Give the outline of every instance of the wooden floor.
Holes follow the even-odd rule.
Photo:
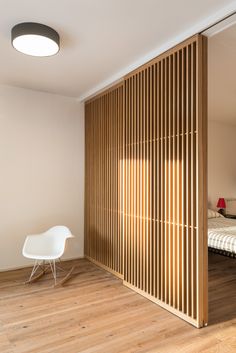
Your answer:
[[[122,353],[186,353],[231,353],[236,352],[236,260],[213,254],[209,255],[209,278],[210,322],[208,327],[200,330],[193,327],[122,285],[121,281],[108,273],[85,260],[77,260],[76,275],[62,288],[52,289],[50,277],[46,277],[31,285],[22,284],[28,274],[29,269],[0,273],[0,353]],[[70,262],[65,266],[71,266]]]

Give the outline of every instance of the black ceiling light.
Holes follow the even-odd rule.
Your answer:
[[[12,45],[16,50],[28,55],[37,56],[48,56],[55,55],[59,51],[60,47],[60,39],[59,35],[55,30],[48,26],[38,23],[28,22],[20,23],[16,25],[12,28],[11,35]]]

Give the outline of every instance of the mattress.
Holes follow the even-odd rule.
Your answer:
[[[208,219],[208,246],[215,249],[227,251],[234,253],[236,253],[236,219],[231,219],[220,217],[218,218],[212,218]]]

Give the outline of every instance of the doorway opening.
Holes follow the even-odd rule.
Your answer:
[[[234,15],[219,23],[204,33],[208,38],[208,245],[209,255],[208,260],[209,266],[208,270],[209,288],[209,324],[217,324],[225,322],[229,323],[236,318],[236,225],[236,160],[235,156],[236,152],[236,16]]]

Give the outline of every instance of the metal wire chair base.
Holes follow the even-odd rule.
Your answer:
[[[64,283],[69,277],[72,273],[74,269],[74,267],[71,268],[71,269],[63,279],[59,282],[58,281],[58,271],[66,272],[66,270],[61,267],[56,261],[56,260],[48,260],[49,261],[41,260],[35,260],[35,262],[29,278],[25,283],[25,284],[29,284],[37,280],[43,276],[43,274],[44,276],[49,269],[50,269],[54,279],[54,286],[60,285]],[[61,262],[60,258],[57,260],[60,264]],[[38,270],[42,270],[39,273],[38,272],[37,274]]]

